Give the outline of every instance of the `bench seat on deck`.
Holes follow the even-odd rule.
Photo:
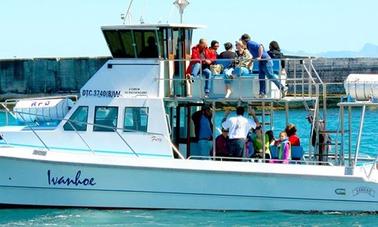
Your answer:
[[[303,160],[304,152],[303,147],[301,146],[292,146],[291,149],[291,159],[294,160]],[[278,147],[276,146],[270,146],[270,151],[272,160],[273,159],[278,159]]]

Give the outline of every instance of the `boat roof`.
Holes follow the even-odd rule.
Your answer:
[[[122,25],[102,26],[101,29],[104,30],[125,30],[134,29],[132,30],[142,29],[157,30],[161,28],[187,28],[194,29],[205,28],[205,26],[204,25],[184,24],[177,24],[168,23],[164,24],[144,24],[126,25]]]

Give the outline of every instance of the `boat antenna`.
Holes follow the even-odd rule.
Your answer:
[[[184,22],[183,21],[183,17],[184,9],[185,9],[188,4],[189,6],[189,1],[185,0],[177,0],[174,2],[172,3],[177,6],[179,10],[180,18],[180,23]]]
[[[127,20],[129,25],[130,23],[131,25],[131,8],[133,1],[134,0],[131,0],[129,4],[128,8],[125,15],[123,12],[121,15],[121,19],[123,20],[123,24],[125,25]]]

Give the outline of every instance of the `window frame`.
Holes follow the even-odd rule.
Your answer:
[[[88,130],[88,126],[89,110],[89,106],[78,106],[71,116],[70,117],[63,126],[63,130],[66,131],[86,131]],[[72,117],[78,112],[80,108],[86,108],[87,110],[86,118],[84,123],[81,123],[85,125],[85,130],[74,128],[74,126],[75,122],[70,122]],[[66,125],[71,128],[72,129],[67,129],[66,126]]]
[[[95,106],[94,110],[94,114],[93,119],[94,117],[93,126],[93,132],[113,132],[118,129],[118,123],[119,107],[117,106]],[[98,124],[96,116],[97,116],[97,110],[100,108],[114,108],[116,109],[116,113],[115,117],[116,118],[112,120],[115,121],[115,125],[112,126],[108,125],[100,126],[95,126]],[[108,128],[109,127],[113,127],[112,129]],[[107,126],[105,127],[103,126]]]
[[[149,107],[132,106],[128,106],[124,108],[123,130],[123,132],[148,132],[149,114]],[[132,109],[133,119],[133,129],[129,128],[126,128],[126,121],[127,111],[128,109]],[[141,116],[142,116],[141,112],[139,112],[143,109],[145,110],[145,114],[147,117],[145,126],[142,126]],[[135,110],[138,110],[139,115],[135,115]]]

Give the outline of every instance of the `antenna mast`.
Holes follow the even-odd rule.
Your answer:
[[[126,14],[121,13],[123,14],[121,14],[121,19],[123,20],[123,24],[126,24],[126,20],[128,20],[128,24],[131,24],[131,8],[133,1],[134,0],[131,0],[129,4],[128,8],[126,12]]]
[[[189,6],[189,1],[185,0],[177,0],[174,2],[172,3],[177,6],[179,10],[180,16],[180,23],[184,22],[183,21],[183,17],[184,9],[185,9],[188,4]]]

